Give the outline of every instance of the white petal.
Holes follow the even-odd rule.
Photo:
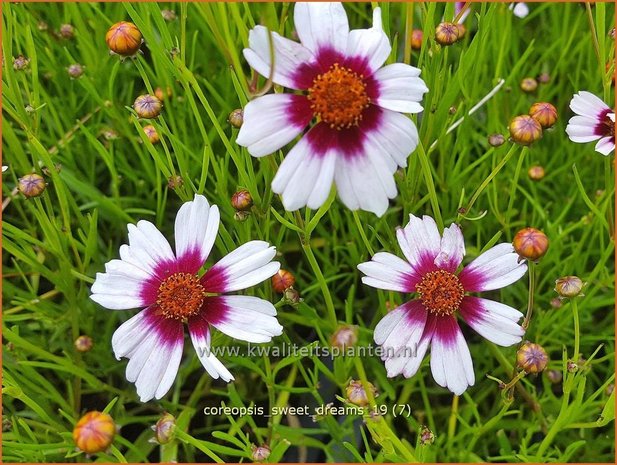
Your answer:
[[[253,296],[224,296],[220,297],[207,299],[204,316],[211,324],[222,332],[234,338],[254,343],[261,343],[270,342],[272,337],[281,335],[283,328],[277,321],[275,307],[268,301]],[[210,319],[209,310],[211,306],[216,306],[214,318]]]
[[[514,15],[519,18],[523,18],[527,16],[529,13],[529,9],[526,3],[520,2],[518,3],[514,3],[510,5],[510,9],[512,10]]]
[[[523,328],[516,323],[524,315],[515,309],[501,303],[481,298],[466,296],[461,303],[460,314],[467,324],[482,336],[493,343],[506,347],[520,342],[524,333]]]
[[[394,164],[390,166],[392,174],[396,169],[397,165],[403,167],[407,167],[407,159],[417,146],[419,138],[416,126],[408,117],[400,113],[384,109],[381,110],[381,122],[378,127],[365,133],[367,140],[372,142],[373,146],[377,149],[380,156],[387,160],[386,154],[392,159]]]
[[[175,262],[175,257],[169,243],[156,227],[151,223],[142,219],[136,225],[128,224],[128,234],[130,253],[134,260],[141,263],[144,270],[152,270],[161,263],[166,262]]]
[[[411,265],[416,267],[428,262],[432,263],[439,253],[441,249],[441,237],[434,219],[426,215],[420,218],[410,214],[410,221],[405,227],[397,230],[397,239],[405,256]]]
[[[595,147],[596,151],[606,156],[610,155],[615,149],[614,137],[605,137],[599,140]]]
[[[461,283],[467,292],[478,292],[499,289],[513,283],[519,279],[525,274],[527,267],[525,260],[521,261],[511,244],[507,243],[502,243],[493,247],[479,256],[463,269],[459,276]]]
[[[219,222],[219,211],[216,205],[210,206],[205,197],[201,195],[195,195],[194,200],[183,204],[179,210],[175,222],[175,237],[176,255],[180,261],[187,254],[194,254],[198,257],[199,267],[191,272],[195,273],[206,261],[210,253],[218,232]]]
[[[200,361],[210,376],[215,379],[221,379],[227,383],[235,379],[229,371],[216,357],[211,351],[210,346],[210,334],[207,322],[199,317],[190,320],[188,327],[190,336],[194,347]]]
[[[418,113],[424,109],[420,104],[424,94],[429,90],[422,79],[418,77],[421,74],[419,69],[403,63],[394,63],[377,70],[374,76],[378,82],[379,96],[375,103],[381,107],[398,112],[409,113]]]
[[[431,357],[430,364],[434,379],[441,386],[447,388],[456,395],[461,395],[467,388],[475,383],[475,378],[471,356],[465,339],[454,317],[450,316],[439,318],[431,343]]]
[[[273,153],[290,142],[303,131],[313,117],[305,97],[292,94],[269,94],[257,98],[249,102],[244,108],[244,122],[235,141],[240,145],[246,147],[251,155],[259,157]]]
[[[461,230],[457,224],[452,224],[449,228],[445,228],[443,234],[441,241],[441,249],[434,262],[437,267],[453,273],[461,263],[465,253],[464,239]]]
[[[381,14],[381,8],[376,8],[373,13],[373,27],[369,29],[359,29],[350,31],[347,44],[347,56],[357,58],[364,58],[369,72],[373,73],[381,67],[388,57],[391,51],[391,46],[388,38],[382,29]]]
[[[346,51],[349,29],[348,21],[346,13],[341,3],[312,2],[310,3],[296,3],[294,10],[294,21],[296,30],[299,38],[304,46],[317,55],[320,49],[326,49],[330,48],[342,54]]]
[[[143,306],[143,301],[141,297],[137,296],[118,295],[101,293],[91,294],[90,298],[107,309],[118,310],[122,310],[138,308]]]
[[[413,282],[409,282],[415,277],[415,273],[412,267],[405,261],[390,253],[381,252],[374,255],[371,261],[359,264],[357,268],[367,276],[361,279],[364,284],[381,289],[403,292],[414,292]]]
[[[306,48],[298,43],[282,37],[277,32],[271,32],[275,68],[272,77],[273,82],[282,86],[292,89],[300,89],[296,80],[295,75],[303,65],[315,60],[312,53]],[[244,49],[243,54],[250,66],[263,76],[269,79],[271,74],[271,55],[269,33],[268,28],[258,25],[249,32],[249,48]]]
[[[586,91],[580,91],[579,93],[574,95],[570,103],[570,107],[576,114],[593,118],[597,120],[603,112],[609,108],[602,100],[590,92]]]
[[[298,171],[300,167],[305,161],[305,160],[313,155],[313,151],[306,136],[305,136],[293,147],[285,157],[278,170],[272,182],[272,189],[275,193],[280,194],[284,192],[288,186],[291,180]]]

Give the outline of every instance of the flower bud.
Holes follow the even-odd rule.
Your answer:
[[[153,95],[145,94],[137,97],[132,107],[140,118],[151,119],[159,116],[162,108],[162,102],[158,98]]]
[[[181,176],[177,175],[173,175],[168,178],[168,188],[174,190],[182,186],[183,184],[183,180]]]
[[[26,69],[28,67],[30,60],[24,56],[22,55],[18,55],[17,57],[13,58],[13,66],[14,70],[19,71]]]
[[[529,145],[542,137],[542,126],[534,119],[528,115],[521,115],[512,119],[509,126],[509,132],[512,140],[517,143],[523,145]]]
[[[430,445],[434,443],[435,437],[434,433],[426,426],[422,426],[420,432],[420,444],[423,445]]]
[[[411,48],[414,50],[420,50],[422,45],[423,37],[423,31],[420,29],[413,29],[411,37]]]
[[[270,455],[271,450],[270,449],[266,444],[264,444],[260,446],[251,445],[252,453],[252,460],[256,462],[264,461],[267,460]]]
[[[162,445],[170,442],[174,439],[175,435],[176,420],[174,416],[168,413],[164,413],[154,426],[151,427],[154,432],[154,441],[151,441]]]
[[[59,33],[60,37],[64,39],[71,40],[74,36],[75,28],[70,24],[63,24],[60,26]]]
[[[583,281],[579,277],[575,276],[567,276],[559,278],[555,282],[555,290],[561,297],[568,298],[572,298],[578,296],[581,292],[584,285]]]
[[[539,123],[544,128],[548,128],[554,125],[558,117],[556,108],[552,104],[545,102],[537,102],[532,105],[529,111],[529,115]]]
[[[112,444],[114,436],[116,432],[116,427],[110,415],[96,411],[91,411],[82,417],[77,423],[73,431],[73,438],[78,448],[84,452],[90,454],[100,452],[105,450]]]
[[[557,384],[561,382],[563,378],[563,373],[559,370],[548,370],[546,373],[547,377],[552,384]]]
[[[234,220],[239,222],[241,223],[246,221],[250,216],[250,211],[239,210],[234,213]]]
[[[155,127],[152,125],[146,125],[143,129],[143,130],[151,144],[155,144],[159,142],[161,140],[160,139]]]
[[[449,22],[441,22],[437,27],[435,33],[435,39],[438,44],[446,46],[454,43],[459,39],[460,35],[460,31],[457,24]]]
[[[563,304],[561,299],[556,297],[556,298],[551,299],[550,302],[551,307],[556,309],[561,308],[561,307]]]
[[[80,352],[87,352],[91,350],[93,346],[93,342],[92,338],[86,335],[80,335],[74,342],[75,349]]]
[[[578,371],[579,367],[577,363],[576,363],[572,360],[568,360],[566,366],[567,371],[570,373],[575,373]]]
[[[545,84],[549,82],[550,82],[550,75],[547,73],[542,73],[537,77],[537,81],[541,84]]]
[[[32,173],[24,176],[18,180],[18,189],[25,197],[30,198],[40,196],[44,191],[47,185],[43,177],[36,173]]]
[[[295,284],[295,279],[294,275],[290,272],[286,270],[281,269],[271,278],[273,289],[278,293],[284,293],[285,290],[291,287]]]
[[[165,100],[166,98],[170,98],[173,94],[171,87],[167,87],[165,91],[160,87],[156,87],[154,94],[161,102]]]
[[[520,86],[521,90],[522,90],[527,93],[529,93],[533,92],[537,89],[538,85],[538,83],[535,78],[527,77],[521,81]]]
[[[48,31],[48,29],[49,27],[47,22],[41,20],[37,23],[37,27],[39,31],[43,32]]]
[[[358,327],[354,325],[345,325],[339,327],[331,337],[330,340],[331,346],[344,350],[355,345],[358,339]]]
[[[505,142],[505,137],[501,134],[492,134],[488,136],[488,144],[494,147],[498,147],[504,144]]]
[[[284,297],[287,302],[293,305],[299,303],[301,299],[298,291],[292,287],[290,287],[284,290]]]
[[[114,129],[110,128],[106,128],[102,130],[100,134],[104,137],[105,140],[110,141],[117,140],[119,136],[117,132]]]
[[[548,356],[543,347],[535,343],[525,342],[518,350],[516,355],[517,359],[517,365],[527,373],[537,373],[541,372],[546,368],[548,361]]]
[[[105,40],[110,50],[114,53],[124,57],[135,55],[138,52],[143,41],[142,35],[138,28],[133,23],[121,21],[111,26],[106,35]]]
[[[84,72],[84,68],[81,64],[75,63],[76,64],[72,64],[67,68],[67,72],[72,79],[76,79],[82,76]]]
[[[160,11],[164,20],[170,22],[176,19],[176,13],[172,10],[165,9]]]
[[[248,190],[242,189],[235,192],[232,196],[231,201],[232,207],[236,210],[241,211],[245,211],[250,209],[253,204],[253,200],[251,195]]]
[[[243,123],[243,110],[241,109],[235,109],[229,114],[228,118],[228,122],[235,128],[241,128],[241,127]]]
[[[545,171],[543,167],[539,165],[535,165],[531,167],[530,167],[528,171],[528,175],[530,179],[534,181],[538,181],[544,178],[545,174]]]
[[[519,256],[525,259],[536,261],[545,255],[549,246],[549,242],[547,237],[541,230],[529,227],[518,231],[514,237],[513,246]]]
[[[363,407],[369,403],[367,394],[365,390],[361,381],[357,381],[352,379],[348,385],[346,389],[346,396],[348,401],[358,406]],[[377,391],[375,387],[370,383],[368,383],[368,387],[372,393],[374,398],[378,396]]]

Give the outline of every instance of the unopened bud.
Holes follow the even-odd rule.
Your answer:
[[[295,279],[294,275],[290,272],[286,270],[281,269],[271,278],[273,288],[276,292],[280,293],[284,293],[285,290],[291,287],[295,284]]]
[[[339,327],[331,337],[330,342],[332,347],[336,347],[343,350],[353,346],[357,343],[358,337],[358,327],[354,325],[345,325]]]
[[[578,371],[579,367],[577,363],[576,363],[572,360],[568,360],[566,366],[567,371],[570,373],[575,373]]]
[[[420,29],[413,29],[411,39],[411,48],[414,50],[420,50],[422,45],[423,37],[423,31]]]
[[[70,40],[74,37],[75,29],[73,25],[69,24],[62,24],[60,27],[59,31],[59,35],[64,39]]]
[[[23,70],[27,68],[30,62],[30,60],[24,56],[22,55],[18,55],[17,57],[13,58],[13,68],[18,71],[19,71]]]
[[[535,165],[531,167],[530,167],[528,171],[528,175],[530,179],[534,181],[538,181],[544,178],[545,174],[545,171],[543,167],[539,165]]]
[[[269,447],[267,445],[263,444],[264,445],[258,446],[252,445],[251,450],[252,448],[252,457],[253,461],[258,462],[267,460],[270,455],[271,451]]]
[[[249,191],[245,189],[240,189],[232,195],[231,202],[232,206],[235,210],[242,211],[249,210],[253,204],[253,200],[251,195]]]
[[[352,379],[348,385],[346,389],[346,396],[348,401],[358,406],[362,407],[367,406],[369,402],[367,394],[365,390],[361,381],[357,381]],[[373,395],[373,397],[377,397],[377,390],[371,383],[367,383],[370,390]]]
[[[420,432],[420,444],[423,445],[430,445],[434,443],[435,437],[434,433],[426,426],[422,426]]]
[[[151,144],[155,144],[159,142],[160,138],[157,132],[155,127],[152,125],[146,125],[143,129],[144,132]]]
[[[504,144],[505,142],[505,137],[501,134],[490,134],[488,138],[489,145],[490,145],[494,147],[498,147]]]
[[[537,102],[532,105],[529,111],[529,115],[534,119],[544,128],[548,128],[554,125],[557,120],[558,116],[556,108],[552,104],[545,102]]]
[[[157,97],[153,95],[146,94],[137,97],[132,107],[140,118],[150,119],[155,118],[160,115],[162,107],[162,103]]]
[[[241,128],[241,127],[243,123],[243,110],[241,109],[235,109],[229,114],[228,118],[228,122],[235,128]]]
[[[557,370],[548,370],[546,373],[547,377],[552,384],[557,384],[561,382],[563,378],[563,375],[561,371]]]
[[[92,338],[86,335],[81,335],[74,341],[74,345],[77,351],[82,352],[87,352],[91,350],[93,346],[93,342]]]
[[[542,137],[542,127],[535,119],[528,115],[521,115],[512,119],[509,126],[509,132],[512,139],[515,142],[522,145],[529,145]]]
[[[537,373],[541,372],[546,368],[548,361],[548,356],[543,347],[535,343],[525,342],[519,349],[516,354],[517,358],[517,365],[527,373]]]
[[[73,438],[78,448],[84,452],[91,454],[106,450],[112,443],[116,431],[116,427],[114,422],[110,415],[96,411],[91,411],[82,417],[77,423],[73,431]]]
[[[138,52],[143,41],[142,35],[138,28],[133,23],[121,21],[111,26],[106,35],[106,42],[110,50],[114,53],[124,57],[134,55]]]
[[[168,413],[164,413],[154,426],[151,427],[154,432],[154,442],[162,445],[171,442],[174,438],[175,434],[176,420],[174,416]]]
[[[298,291],[292,287],[290,287],[284,290],[284,297],[287,302],[291,304],[296,304],[300,302],[300,295]]]
[[[437,27],[435,33],[435,39],[438,44],[446,46],[454,43],[459,40],[460,34],[460,30],[457,24],[449,22],[441,22]]]
[[[173,175],[168,178],[168,188],[174,190],[182,186],[184,181],[182,177],[178,175]]]
[[[541,84],[545,84],[549,82],[550,82],[550,75],[547,73],[542,73],[537,77],[537,81]]]
[[[559,278],[555,282],[555,291],[562,297],[568,298],[572,298],[578,296],[581,292],[584,285],[583,281],[579,277],[575,276],[567,276]]]
[[[550,302],[551,307],[556,309],[561,308],[563,304],[561,299],[556,297],[556,298],[551,299]]]
[[[518,231],[514,237],[513,246],[519,256],[525,259],[536,261],[545,255],[549,246],[549,242],[547,237],[541,230],[529,227]]]
[[[165,100],[167,98],[171,98],[173,94],[171,87],[167,87],[165,92],[161,87],[157,87],[155,90],[154,94],[161,102]]]
[[[82,76],[84,72],[84,68],[81,64],[75,63],[76,64],[72,64],[67,68],[67,72],[71,78],[76,79]]]
[[[520,86],[521,90],[522,90],[527,93],[529,93],[533,92],[537,89],[538,85],[538,83],[535,78],[527,77],[521,81]]]
[[[18,189],[25,197],[30,198],[40,196],[44,191],[47,185],[43,177],[36,173],[32,173],[24,176],[18,180]]]
[[[240,210],[234,213],[234,220],[240,222],[240,223],[244,222],[249,218],[251,214],[250,211],[246,211]]]
[[[170,22],[175,20],[177,16],[176,17],[176,13],[172,10],[165,9],[160,11],[164,20]]]

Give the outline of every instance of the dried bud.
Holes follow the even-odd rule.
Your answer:
[[[280,269],[272,278],[272,285],[274,290],[278,293],[284,293],[285,290],[291,287],[295,284],[295,279],[294,275],[290,272],[286,270]]]
[[[168,86],[165,91],[160,87],[156,87],[154,94],[161,102],[165,100],[166,98],[170,98],[173,94],[171,87]]]
[[[459,39],[460,35],[460,31],[458,25],[454,23],[448,22],[441,22],[437,27],[435,33],[435,39],[438,44],[446,46],[454,43]]]
[[[420,444],[423,445],[430,445],[434,443],[435,437],[434,433],[426,426],[422,426],[420,430]]]
[[[168,188],[174,190],[182,186],[183,184],[183,178],[178,175],[173,175],[168,178]]]
[[[44,191],[47,185],[43,177],[36,173],[32,173],[24,176],[18,180],[18,189],[25,197],[30,198],[40,196]]]
[[[19,71],[26,69],[29,65],[30,61],[29,59],[22,55],[18,55],[17,57],[13,58],[13,66],[14,70]]]
[[[234,193],[231,199],[231,203],[232,207],[236,210],[241,211],[249,210],[253,204],[253,200],[251,195],[247,189],[241,189]]]
[[[154,442],[162,445],[171,442],[174,438],[175,434],[176,420],[174,416],[168,413],[164,413],[154,426],[151,427],[154,432]]]
[[[548,249],[549,243],[547,236],[541,231],[534,228],[529,227],[518,231],[514,237],[513,244],[515,250],[519,256],[525,259],[536,261],[545,255]]]
[[[82,76],[84,72],[84,67],[80,64],[74,63],[76,64],[71,64],[67,69],[68,74],[71,78],[76,79]]]
[[[339,327],[331,337],[330,340],[331,346],[344,350],[355,345],[358,339],[358,327],[354,325],[345,325]]]
[[[537,77],[537,81],[541,84],[545,84],[549,82],[550,82],[550,75],[547,73],[542,73]]]
[[[74,37],[75,29],[71,24],[62,24],[60,27],[59,31],[59,35],[64,39],[70,40]]]
[[[161,9],[161,14],[164,20],[170,22],[175,20],[176,18],[176,14],[173,10],[169,10],[166,9],[162,10]]]
[[[492,134],[488,136],[488,144],[494,147],[498,147],[504,144],[505,142],[505,137],[501,134]]]
[[[525,342],[519,349],[516,354],[517,360],[517,365],[527,373],[537,373],[541,372],[546,368],[548,361],[548,356],[543,347],[535,343]]]
[[[422,45],[423,37],[423,31],[420,29],[413,29],[411,39],[411,48],[415,50],[420,50]]]
[[[563,375],[561,371],[557,370],[548,370],[546,373],[547,377],[551,383],[556,384],[560,383],[563,379]]]
[[[510,138],[515,142],[522,145],[529,145],[542,137],[542,126],[534,119],[528,115],[521,115],[512,119],[509,126]]]
[[[579,277],[575,276],[566,276],[560,278],[556,280],[555,285],[555,291],[562,297],[568,298],[572,298],[578,296],[581,292],[584,285],[583,281]]]
[[[527,77],[521,81],[520,86],[521,90],[522,90],[527,93],[529,93],[533,92],[537,89],[538,85],[538,83],[535,78]]]
[[[106,450],[112,443],[116,431],[116,427],[110,415],[96,411],[91,411],[82,417],[77,423],[73,431],[73,438],[78,448],[84,452],[91,454]]]
[[[235,128],[241,128],[241,127],[243,123],[243,110],[241,109],[235,109],[229,114],[228,118],[228,122]]]
[[[92,338],[86,335],[80,335],[74,342],[75,349],[80,352],[87,352],[91,350],[93,346],[93,342]]]
[[[143,128],[143,130],[151,144],[155,144],[159,142],[161,140],[160,139],[155,127],[152,125],[148,125]]]
[[[556,108],[552,104],[545,102],[537,102],[532,105],[529,111],[529,115],[539,123],[544,128],[548,128],[554,125],[558,117]]]
[[[150,119],[159,116],[162,108],[162,102],[158,98],[153,95],[146,94],[137,97],[133,105],[134,110],[140,118]]]
[[[291,304],[296,304],[300,302],[300,295],[298,291],[292,287],[290,287],[284,290],[284,297],[287,302]]]
[[[368,397],[366,392],[361,382],[352,379],[346,389],[346,396],[348,401],[358,406],[363,407],[369,404]],[[373,397],[377,397],[377,391],[375,387],[370,383],[368,383],[368,387],[372,393]]]
[[[134,55],[138,52],[143,41],[142,35],[138,28],[133,23],[121,21],[111,26],[106,35],[106,42],[110,50],[114,53],[124,57]]]
[[[271,450],[270,449],[267,445],[263,444],[264,445],[258,446],[252,445],[251,450],[252,448],[252,460],[256,462],[264,461],[267,460],[270,455]]]
[[[534,181],[538,181],[544,178],[545,174],[545,171],[543,167],[539,165],[535,165],[531,167],[530,167],[528,171],[528,175],[530,179]]]
[[[238,221],[239,222],[245,222],[250,216],[250,211],[239,210],[234,213],[234,220]]]
[[[561,299],[556,297],[556,298],[551,299],[550,302],[551,307],[555,309],[561,308],[563,304]]]

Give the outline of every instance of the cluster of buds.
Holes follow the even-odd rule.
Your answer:
[[[143,36],[134,23],[121,21],[112,25],[106,34],[106,38],[105,39],[111,53],[119,55],[123,57],[130,57],[137,54],[143,42]]]
[[[547,366],[549,359],[547,354],[543,347],[538,344],[526,342],[518,349],[516,356],[517,366],[529,374],[536,374],[542,372]]]
[[[527,115],[520,115],[512,119],[509,126],[510,138],[515,142],[522,145],[529,145],[541,138],[543,133],[543,129],[547,129],[551,127],[556,123],[558,116],[556,108],[552,104],[545,102],[536,102],[531,106]]]
[[[518,255],[522,258],[536,262],[546,254],[549,246],[549,242],[547,236],[541,231],[534,228],[528,227],[517,232],[513,240],[513,246]]]
[[[94,411],[90,411],[77,422],[73,431],[73,438],[77,447],[82,451],[89,454],[105,451],[112,444],[116,431],[116,426],[111,416],[105,413]]]
[[[363,407],[367,406],[369,402],[367,394],[361,381],[351,379],[346,389],[346,397],[349,402],[353,404],[358,406]],[[378,397],[378,392],[374,385],[369,382],[368,387],[371,392],[373,397]]]

